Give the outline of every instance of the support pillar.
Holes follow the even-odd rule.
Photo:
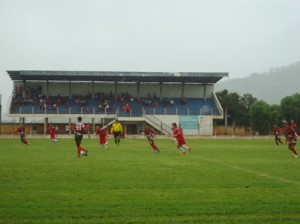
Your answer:
[[[140,100],[140,83],[138,80],[137,85],[137,99]]]
[[[72,92],[71,87],[71,81],[69,81],[68,91],[69,89],[68,94],[70,100],[72,96],[71,90]]]
[[[94,88],[95,88],[94,81],[92,81],[92,99],[93,101],[95,97],[95,93]]]
[[[48,133],[47,132],[48,118],[49,117],[45,117],[44,120],[44,134]]]
[[[181,94],[181,98],[184,98],[185,96],[184,85],[185,87],[185,82],[182,82],[182,89]]]
[[[23,88],[22,97],[25,98],[26,94],[26,80],[23,80]]]
[[[95,130],[95,118],[92,118],[92,131],[94,134]]]
[[[114,92],[115,96],[115,100],[117,101],[117,90],[118,92],[117,85],[117,81],[115,81],[115,94]]]
[[[162,101],[162,93],[163,95],[162,90],[163,86],[162,88],[163,83],[161,81],[159,84],[160,88],[159,97],[160,101]]]
[[[49,96],[49,80],[47,80],[46,83],[46,95],[48,99]]]
[[[71,128],[72,122],[71,124],[71,119],[70,117],[68,122],[69,128],[69,134],[71,134]]]

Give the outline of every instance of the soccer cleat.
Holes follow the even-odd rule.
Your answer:
[[[295,155],[295,158],[298,158],[298,155]]]
[[[190,146],[189,149],[188,149],[190,153],[192,152],[192,148]]]
[[[88,150],[85,150],[85,156],[89,155],[88,154]]]
[[[182,154],[186,154],[186,151],[182,151]]]

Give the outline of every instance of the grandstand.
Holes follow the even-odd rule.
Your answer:
[[[93,131],[98,120],[104,123],[116,117],[126,125],[128,134],[138,134],[146,122],[164,134],[169,134],[171,123],[176,122],[182,126],[186,134],[195,135],[212,135],[213,119],[223,119],[223,110],[214,93],[214,84],[223,78],[228,76],[228,73],[209,73],[187,72],[183,73],[149,72],[124,72],[90,71],[49,71],[23,70],[21,71],[6,71],[13,82],[13,92],[11,100],[9,117],[19,118],[22,123],[28,118],[44,118],[45,131],[49,118],[59,118],[70,124],[79,114],[93,125]]]

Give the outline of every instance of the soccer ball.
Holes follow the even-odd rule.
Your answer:
[[[82,152],[81,150],[81,155],[83,156],[87,156],[87,150],[83,150]]]

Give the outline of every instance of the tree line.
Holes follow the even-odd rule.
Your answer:
[[[248,93],[241,96],[235,92],[229,92],[225,89],[215,93],[218,99],[223,108],[224,112],[224,119],[216,121],[216,125],[225,125],[225,135],[226,133],[227,126],[232,126],[234,130],[235,126],[244,127],[246,131],[252,129],[252,131],[257,132],[261,135],[266,135],[270,134],[273,129],[273,125],[277,125],[281,126],[283,121],[287,121],[294,120],[299,128],[300,118],[300,94],[298,93],[285,97],[281,100],[279,105],[275,104],[271,105],[266,102],[262,100],[259,100]],[[276,94],[276,91],[273,92]]]

